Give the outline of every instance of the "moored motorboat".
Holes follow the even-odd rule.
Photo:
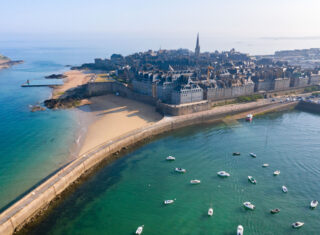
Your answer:
[[[209,216],[212,216],[213,214],[213,208],[209,208],[208,213]]]
[[[288,190],[286,186],[282,186],[282,190],[285,194],[286,192],[287,194]]]
[[[175,168],[175,171],[181,173],[185,173],[186,171],[186,169],[180,168]]]
[[[222,177],[228,177],[231,175],[225,171],[220,171],[216,173],[218,174],[218,175]]]
[[[278,170],[274,171],[273,175],[274,173],[274,176],[276,176],[280,174],[280,172],[281,171]]]
[[[318,201],[317,200],[313,200],[312,202],[311,200],[310,206],[312,209],[316,208],[318,205]]]
[[[300,228],[305,224],[302,222],[298,222],[300,221],[293,223],[292,226],[294,228]]]
[[[265,163],[261,166],[264,167],[268,167],[270,165],[266,163]]]
[[[144,226],[144,225],[140,226],[139,226],[136,231],[135,234],[139,235],[142,234]]]
[[[280,212],[280,209],[278,208],[274,208],[276,209],[272,209],[270,212],[271,214],[275,214]]]
[[[254,153],[250,153],[250,156],[254,158],[256,158],[258,156]]]
[[[194,179],[195,180],[191,180],[190,183],[193,184],[200,184],[202,182],[200,180]]]
[[[248,180],[253,184],[256,184],[257,182],[252,176],[248,176]]]
[[[233,152],[233,156],[239,156],[240,154],[240,152]]]
[[[237,230],[237,235],[243,235],[244,229],[242,225],[238,225]]]
[[[251,210],[254,210],[255,208],[255,206],[250,202],[245,202],[243,203],[244,207],[245,207]]]
[[[174,161],[175,159],[175,157],[171,156],[169,156],[165,159],[168,161]]]
[[[253,115],[252,114],[248,114],[246,117],[246,121],[250,121],[251,122],[253,118]]]
[[[174,203],[174,200],[165,200],[164,203],[165,205]]]

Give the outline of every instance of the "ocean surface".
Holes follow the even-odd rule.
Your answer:
[[[239,224],[244,225],[244,234],[319,234],[320,228],[319,218],[320,208],[313,210],[309,209],[310,201],[315,199],[320,200],[320,191],[319,187],[320,167],[319,145],[320,139],[320,115],[297,111],[292,111],[256,117],[251,124],[242,120],[234,124],[204,125],[186,128],[164,135],[104,167],[81,185],[46,217],[44,221],[28,234],[49,234],[53,235],[82,234],[133,234],[138,226],[144,225],[144,234],[164,235],[189,234],[236,234],[236,229]],[[248,200],[256,206],[255,211],[247,211],[242,204]],[[291,224],[297,221],[305,222],[305,226],[298,230],[292,229]],[[216,172],[224,170],[232,175],[228,178],[218,177]],[[185,174],[174,173],[175,166],[187,169]],[[189,183],[191,179],[201,179],[201,184],[193,186]],[[257,181],[256,186],[248,182],[248,175],[255,177]],[[177,157],[175,162],[164,161],[169,154]],[[272,208],[280,208],[281,212],[275,215],[269,214]],[[214,215],[208,218],[207,213],[209,207],[214,207]],[[163,200],[174,199],[174,204],[164,206]],[[282,184],[288,187],[288,193],[282,193]],[[275,170],[281,170],[280,176],[272,176]],[[256,153],[258,158],[249,157],[250,151]],[[232,152],[240,152],[241,156],[232,156]],[[269,167],[263,168],[262,163],[270,163]]]
[[[69,69],[64,66],[68,64],[71,65],[80,64],[84,61],[91,61],[98,52],[93,50],[74,48],[22,47],[18,48],[10,47],[1,48],[2,44],[0,47],[0,53],[14,59],[25,60],[23,64],[17,65],[8,69],[0,70],[0,208],[3,208],[34,185],[70,160],[79,140],[80,123],[76,110],[62,110],[56,111],[48,110],[40,112],[30,112],[29,105],[34,105],[42,102],[51,96],[51,88],[22,88],[21,85],[27,80],[40,79],[44,80],[44,76],[65,71]]]
[[[63,110],[55,111],[49,110],[31,113],[28,106],[40,103],[51,96],[51,88],[23,88],[19,86],[27,80],[42,79],[49,74],[63,72],[70,69],[64,65],[79,65],[86,62],[92,62],[94,58],[103,58],[108,57],[113,53],[121,53],[125,55],[138,51],[150,49],[158,50],[160,44],[164,48],[193,48],[195,39],[191,37],[186,40],[180,39],[169,39],[159,38],[155,40],[125,37],[114,39],[84,41],[80,39],[71,41],[55,40],[44,41],[33,39],[17,39],[0,37],[0,53],[9,57],[14,60],[24,60],[24,63],[4,70],[0,70],[0,212],[46,177],[69,161],[74,155],[74,151],[80,143],[79,135],[84,128],[79,117],[77,110]],[[198,161],[190,157],[204,158],[205,154],[204,147],[200,148],[193,142],[193,138],[205,138],[200,140],[207,144],[212,154],[218,153],[209,137],[205,137],[210,131],[218,131],[217,140],[222,146],[223,142],[220,138],[225,131],[240,131],[243,127],[207,127],[198,131],[198,128],[183,131],[150,144],[135,153],[112,164],[91,180],[97,179],[100,184],[83,198],[83,191],[75,192],[75,195],[80,194],[79,198],[72,196],[69,200],[81,205],[76,208],[66,206],[75,210],[62,213],[72,216],[74,224],[68,225],[69,231],[64,226],[60,232],[56,226],[64,221],[65,217],[61,217],[60,221],[53,219],[56,214],[49,217],[55,221],[50,227],[52,233],[72,233],[79,224],[83,227],[81,216],[86,217],[85,208],[91,213],[90,209],[95,210],[95,206],[100,206],[98,200],[105,200],[104,194],[116,198],[119,194],[110,194],[118,183],[124,190],[122,195],[129,194],[136,204],[134,208],[126,206],[131,201],[127,198],[115,202],[108,200],[114,206],[113,210],[103,204],[101,208],[107,208],[105,212],[96,216],[104,222],[93,231],[89,228],[92,233],[99,233],[104,230],[102,224],[107,227],[113,232],[126,233],[142,223],[146,224],[146,231],[155,234],[158,228],[160,234],[172,229],[172,224],[191,224],[180,232],[187,234],[191,228],[198,229],[202,228],[206,231],[211,229],[212,221],[205,222],[198,228],[198,223],[206,218],[197,218],[197,213],[205,214],[208,204],[222,203],[203,185],[197,185],[202,198],[192,198],[196,204],[176,203],[173,207],[165,208],[172,212],[177,211],[179,216],[171,220],[171,215],[161,209],[161,201],[170,197],[179,197],[174,193],[189,186],[187,182],[194,177],[206,179],[200,176],[187,174],[178,178],[178,184],[172,181],[172,177],[178,177],[171,172],[173,164],[168,171],[161,168],[157,173],[159,177],[153,182],[150,177],[151,188],[158,184],[164,186],[156,192],[159,200],[150,200],[139,194],[151,190],[145,184],[146,178],[154,174],[153,163],[161,167],[167,167],[162,160],[165,155],[169,154],[182,155],[177,163],[184,157],[189,157],[190,164],[184,163],[182,167],[188,168]],[[210,38],[200,37],[201,50],[228,50],[232,48],[253,54],[273,53],[275,50],[316,47],[319,43],[319,39],[241,39]],[[139,183],[135,186],[130,183],[135,172],[135,168],[127,172],[130,165],[141,170],[147,170],[148,175],[144,178],[137,177]],[[148,221],[142,220],[145,215],[149,218],[159,219],[159,224],[154,222],[147,225]],[[119,216],[118,222],[114,222],[110,218],[113,214]],[[124,225],[117,223],[128,215],[130,223],[124,219]],[[221,195],[232,193],[231,189],[227,188]],[[229,153],[225,152],[220,156],[229,159]],[[214,226],[224,226],[224,223],[216,221]],[[301,140],[304,145],[309,143],[309,138]],[[150,168],[144,169],[142,165],[133,165],[140,162]],[[284,151],[292,151],[292,146],[287,146]],[[157,164],[152,157],[162,158]],[[176,210],[182,206],[190,209],[186,210]],[[94,219],[88,217],[88,227]],[[204,207],[200,210],[194,209],[198,207],[198,203]],[[150,164],[143,156],[149,155]],[[317,126],[317,120],[311,120],[313,125]],[[160,227],[160,222],[167,219],[164,225]],[[230,144],[229,139],[225,137],[226,145]],[[153,207],[140,201],[144,202],[159,206]],[[310,150],[302,148],[302,154]],[[310,118],[315,116],[299,113]],[[211,176],[214,182],[215,169]],[[283,140],[288,136],[283,132]],[[238,178],[230,177],[230,182]],[[92,202],[92,208],[88,205],[88,201]],[[245,151],[259,151],[254,149],[249,149]],[[241,193],[232,196],[238,198]],[[137,187],[137,192],[133,191],[134,187]],[[212,134],[213,139],[217,134]],[[256,214],[251,214],[254,219]],[[146,208],[140,211],[140,207]],[[159,178],[163,177],[164,181]]]

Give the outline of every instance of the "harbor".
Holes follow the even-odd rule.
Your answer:
[[[170,118],[166,118],[150,126],[138,129],[107,142],[100,145],[83,154],[49,178],[43,183],[9,208],[0,215],[0,232],[4,234],[10,234],[32,220],[34,216],[43,211],[51,201],[55,200],[60,194],[77,180],[81,176],[108,157],[112,157],[112,154],[146,139],[162,133],[197,124],[220,121],[229,114],[237,115],[234,117],[237,119],[246,117],[248,111],[254,114],[263,113],[273,111],[293,108],[298,102],[284,103],[275,103],[268,101],[261,101],[261,102],[219,107],[213,110],[196,113],[179,117]]]
[[[320,163],[317,157],[317,137],[312,134],[314,130],[319,130],[320,126],[310,125],[319,119],[319,115],[294,110],[289,112],[275,113],[254,117],[253,122],[245,122],[244,119],[233,125],[218,124],[184,128],[164,136],[130,153],[97,171],[95,175],[82,185],[56,208],[52,210],[50,215],[28,234],[37,234],[41,233],[60,234],[84,230],[88,233],[97,233],[102,230],[107,234],[116,233],[120,235],[134,233],[139,226],[144,225],[143,234],[180,234],[236,234],[237,226],[241,224],[244,229],[244,234],[291,234],[295,231],[292,224],[298,221],[305,222],[304,226],[297,231],[298,234],[315,234],[319,229],[318,219],[319,209],[310,209],[310,201],[320,198],[320,194],[316,189],[314,183],[319,176],[317,167]],[[231,175],[225,178],[217,177],[217,171],[226,170]],[[244,207],[243,202],[250,202],[255,206],[254,210],[248,210]],[[175,167],[183,167],[187,173],[179,174],[174,171]],[[248,183],[248,175],[252,175],[257,180],[256,184]],[[190,184],[190,179],[201,179],[201,184],[195,185]],[[304,131],[296,135],[296,126],[304,127]],[[169,155],[175,156],[174,162],[164,159]],[[273,214],[269,212],[275,208],[279,208],[281,212]],[[214,215],[208,217],[208,210],[212,206]],[[170,205],[164,205],[164,200],[175,200]],[[284,184],[289,190],[286,194],[281,190]],[[256,153],[256,159],[249,155],[250,151]],[[273,176],[275,170],[280,170],[281,174]],[[232,153],[238,151],[242,154],[236,157]],[[270,166],[262,167],[267,162]],[[303,142],[307,137],[309,142]]]

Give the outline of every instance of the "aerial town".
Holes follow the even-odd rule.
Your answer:
[[[87,69],[105,71],[109,77],[124,83],[135,92],[144,95],[152,97],[164,103],[169,104],[177,105],[197,102],[205,100],[212,101],[221,100],[273,91],[282,91],[316,85],[318,85],[320,80],[319,67],[307,68],[303,68],[298,65],[292,65],[283,60],[277,60],[273,58],[261,58],[238,52],[233,49],[229,51],[219,52],[200,52],[199,33],[197,36],[195,51],[193,52],[187,49],[150,51],[136,53],[125,57],[119,54],[113,54],[110,59],[95,59],[94,63],[83,64],[75,69]]]

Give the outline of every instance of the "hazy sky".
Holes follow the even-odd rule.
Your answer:
[[[201,39],[207,39],[215,37],[228,38],[257,37],[320,37],[320,12],[320,0],[163,0],[159,1],[147,0],[48,0],[0,0],[0,40],[14,34],[13,39],[33,37],[47,37],[64,38],[72,40],[77,38],[132,37],[155,39],[164,38],[170,40],[178,38],[192,41],[192,47],[194,42],[196,33],[200,31]]]
[[[193,34],[198,31],[204,35],[213,36],[218,35],[231,36],[235,35],[260,37],[267,36],[320,36],[319,28],[320,20],[320,0],[314,0],[185,0],[163,0],[159,1],[145,0],[86,0],[0,0],[0,28],[2,33],[51,33],[55,34],[74,33],[130,33],[134,34],[138,33],[154,35],[165,33],[169,35],[186,34]]]

